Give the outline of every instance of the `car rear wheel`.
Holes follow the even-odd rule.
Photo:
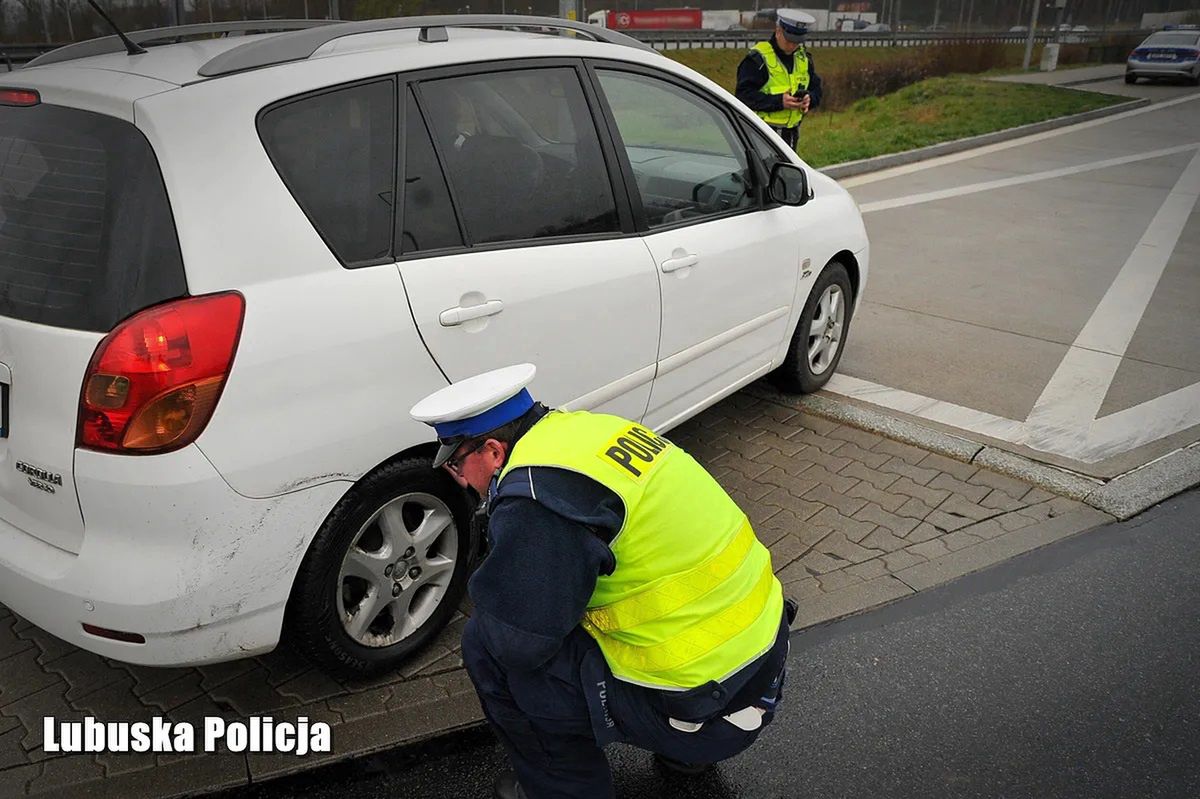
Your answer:
[[[427,459],[410,458],[391,462],[360,482],[340,501],[316,535],[297,575],[287,613],[287,633],[298,649],[330,674],[356,679],[392,670],[444,628],[464,595],[472,544],[469,502],[461,489],[443,471],[431,469]]]
[[[783,391],[807,393],[816,391],[826,384],[835,371],[840,360],[850,325],[853,296],[847,269],[840,263],[835,261],[828,264],[819,276],[811,291],[782,365],[772,373],[772,379]]]
[[[1126,84],[1136,84],[1137,78],[1135,74],[1125,73],[1124,79]]]

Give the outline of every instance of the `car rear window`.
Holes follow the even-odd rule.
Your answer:
[[[105,332],[126,316],[149,305],[186,294],[186,284],[177,235],[159,166],[149,143],[133,124],[105,115],[43,103],[32,107],[0,107],[0,315],[57,327]]]

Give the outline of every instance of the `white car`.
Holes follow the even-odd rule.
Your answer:
[[[10,75],[0,101],[0,377],[3,417],[0,478],[0,603],[71,644],[117,660],[166,666],[225,660],[269,651],[285,636],[326,669],[358,676],[391,668],[444,627],[459,602],[478,543],[471,523],[476,501],[429,464],[436,443],[407,410],[435,388],[499,366],[528,361],[539,367],[532,393],[546,404],[621,414],[664,432],[764,374],[790,390],[815,391],[834,372],[868,274],[868,241],[857,206],[834,181],[806,167],[772,131],[715,84],[622,34],[563,20],[506,16],[414,18],[343,23],[221,23],[131,34],[130,53],[115,36],[67,46]],[[216,31],[250,35],[179,40]]]

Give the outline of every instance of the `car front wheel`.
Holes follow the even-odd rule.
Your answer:
[[[1131,73],[1125,73],[1124,79],[1126,84],[1136,84],[1137,80],[1137,76]]]
[[[445,473],[431,468],[427,459],[412,458],[391,462],[360,482],[340,501],[316,535],[297,575],[287,613],[288,638],[307,656],[329,673],[355,680],[392,670],[446,626],[464,593],[472,545],[469,502],[463,492]]]
[[[773,380],[783,391],[804,393],[815,392],[826,384],[835,371],[840,360],[850,325],[853,297],[847,269],[837,261],[828,264],[819,276],[812,288],[783,363],[772,375]]]

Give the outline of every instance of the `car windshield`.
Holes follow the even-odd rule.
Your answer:
[[[1194,46],[1200,43],[1200,33],[1188,32],[1166,32],[1151,35],[1143,44],[1143,46]]]

